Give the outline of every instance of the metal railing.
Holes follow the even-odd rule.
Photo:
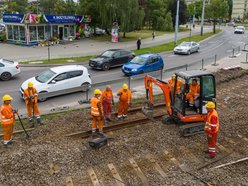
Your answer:
[[[118,79],[109,80],[109,81],[96,82],[92,84],[78,87],[69,89],[52,92],[48,92],[40,93],[39,95],[39,99],[49,98],[63,94],[67,94],[75,92],[84,92],[85,96],[85,99],[80,102],[81,104],[86,102],[89,100],[90,96],[90,91],[94,90],[95,88],[99,88],[105,86],[109,84],[111,85],[123,83],[129,84],[128,85],[131,90],[136,83],[136,85],[140,84],[140,80],[143,79],[146,74],[141,74],[139,75],[131,76],[118,78]],[[213,55],[213,56],[207,58],[203,58],[200,60],[190,63],[166,69],[167,68],[158,71],[150,72],[149,73],[150,75],[160,79],[162,80],[165,73],[173,73],[181,71],[194,70],[198,69],[201,70],[206,70],[204,67],[207,65],[211,64],[215,66],[218,65],[217,62],[217,55]]]

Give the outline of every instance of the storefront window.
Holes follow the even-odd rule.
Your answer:
[[[36,26],[31,26],[29,27],[30,37],[30,41],[36,41],[37,39],[37,33]]]
[[[52,35],[53,39],[58,39],[58,26],[57,25],[53,25],[52,28]]]
[[[13,40],[13,30],[12,25],[7,25],[8,34],[8,38],[9,40]]]
[[[64,25],[64,38],[67,39],[68,39],[69,33],[69,25]]]
[[[70,36],[75,36],[74,25],[70,25]]]
[[[25,34],[26,36],[25,27],[23,26],[19,26],[20,34],[20,40],[22,41],[26,41],[26,39]]]
[[[45,28],[45,40],[50,40],[51,38],[51,26],[50,25],[46,25]]]
[[[44,38],[44,26],[38,26],[38,40],[44,40],[45,36]]]
[[[20,40],[19,33],[19,26],[13,26],[14,40]]]

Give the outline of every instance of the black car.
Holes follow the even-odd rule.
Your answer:
[[[90,59],[89,64],[90,67],[96,69],[109,70],[110,67],[114,67],[121,66],[125,63],[129,62],[131,59],[135,57],[135,54],[130,51],[121,49],[112,49],[104,52],[100,55],[94,58]]]

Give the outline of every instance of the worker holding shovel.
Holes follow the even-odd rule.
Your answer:
[[[2,98],[3,104],[1,107],[0,111],[2,127],[3,131],[3,135],[4,139],[3,143],[5,146],[14,144],[13,143],[12,136],[13,135],[13,131],[15,120],[15,113],[17,113],[17,111],[13,109],[11,105],[10,105],[12,98],[10,95],[4,95]]]
[[[28,88],[24,90],[24,98],[26,105],[30,127],[34,127],[33,117],[34,118],[36,118],[38,124],[41,125],[42,125],[39,111],[38,104],[38,95],[37,91],[34,87],[32,82],[28,82]]]

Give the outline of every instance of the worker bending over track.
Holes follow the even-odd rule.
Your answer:
[[[209,153],[209,157],[212,158],[214,158],[216,155],[216,149],[217,137],[219,130],[219,119],[217,111],[215,109],[215,103],[213,102],[209,102],[206,104],[206,108],[208,112],[206,119],[205,127],[204,130],[207,136],[208,142],[208,151],[205,151]]]
[[[4,140],[3,143],[5,146],[13,144],[12,135],[13,135],[13,131],[15,120],[15,116],[16,110],[14,110],[10,104],[12,99],[13,98],[9,95],[4,95],[2,98],[3,104],[1,107],[0,111],[2,127],[3,131],[3,136]]]
[[[102,92],[101,98],[102,102],[103,108],[104,117],[105,121],[111,121],[112,107],[112,105],[114,105],[113,93],[111,88],[110,85],[107,85],[105,89]]]
[[[32,82],[28,82],[28,88],[24,90],[24,98],[26,105],[30,127],[34,127],[34,125],[33,118],[35,117],[39,125],[42,125],[39,111],[38,104],[38,95],[37,91],[34,87]]]
[[[94,96],[91,100],[91,106],[92,124],[92,138],[96,137],[96,130],[98,126],[99,132],[100,137],[104,137],[103,130],[103,112],[102,101],[100,99],[102,93],[99,89],[95,89],[94,92]]]
[[[119,119],[128,117],[127,116],[129,106],[131,103],[132,95],[130,90],[129,89],[127,84],[123,84],[122,88],[118,91],[117,96],[119,96],[118,111],[118,112],[117,118]]]

